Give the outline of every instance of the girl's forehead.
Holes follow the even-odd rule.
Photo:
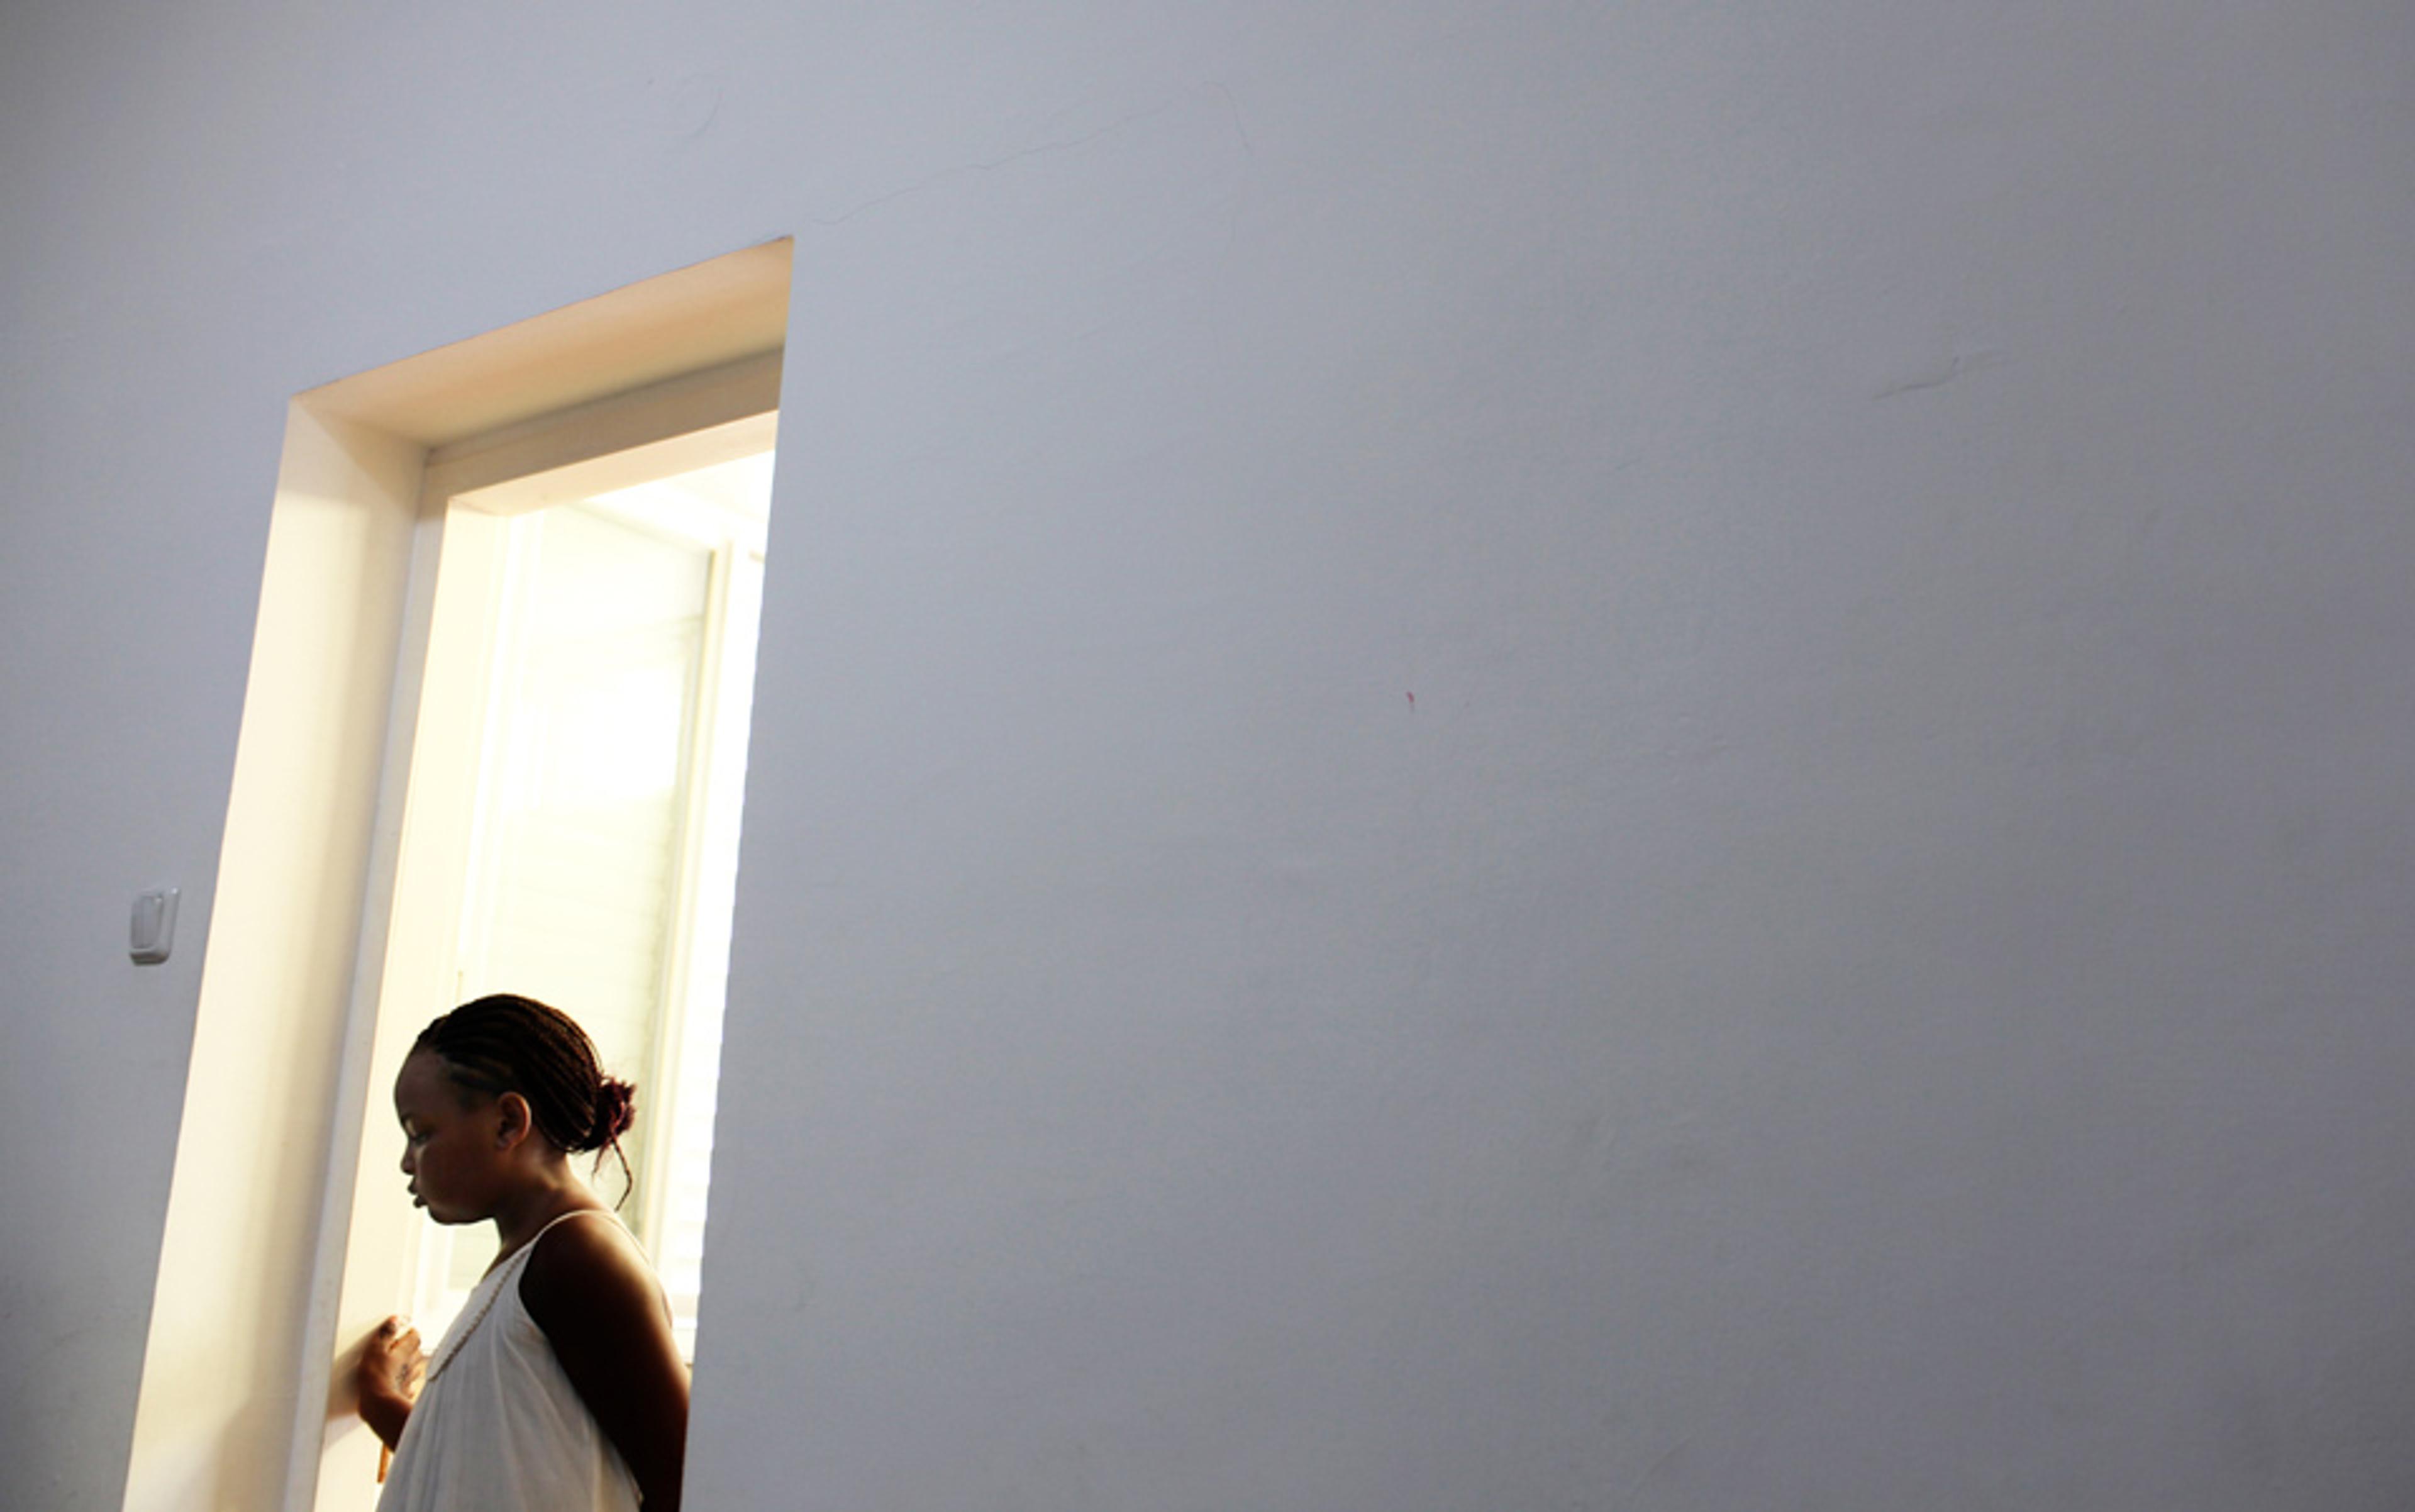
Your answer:
[[[408,1055],[398,1076],[393,1092],[397,1106],[403,1109],[427,1108],[442,1104],[458,1106],[462,1100],[460,1090],[453,1082],[442,1058],[429,1051],[418,1050]]]

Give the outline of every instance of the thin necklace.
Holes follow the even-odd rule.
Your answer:
[[[555,1216],[518,1248],[498,1258],[478,1283],[488,1293],[465,1325],[458,1322],[440,1344],[439,1355],[431,1361],[424,1382],[430,1384],[456,1356],[493,1308],[508,1283],[507,1272],[532,1251],[539,1239],[554,1226],[578,1214],[601,1209],[574,1208]]]
[[[424,1392],[453,1360],[491,1310],[508,1282],[503,1279],[510,1265],[532,1246],[533,1240],[502,1261],[482,1279],[481,1285],[487,1295],[466,1323],[457,1323],[440,1347],[439,1356],[431,1361],[422,1388]],[[488,1281],[496,1283],[487,1287]]]

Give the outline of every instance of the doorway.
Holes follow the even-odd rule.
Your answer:
[[[490,721],[547,647],[558,666],[582,633],[651,644],[652,685],[675,690],[677,733],[582,781],[590,800],[670,764],[677,784],[621,815],[652,814],[655,894],[676,905],[621,970],[656,980],[655,1016],[623,1027],[616,1070],[639,1081],[649,1136],[624,1206],[694,1318],[697,1257],[677,1236],[700,1225],[701,1190],[680,1175],[709,1161],[717,1012],[764,527],[787,324],[791,247],[777,240],[720,256],[297,394],[288,407],[223,842],[206,906],[201,985],[123,1506],[128,1512],[215,1505],[365,1508],[375,1499],[376,1443],[352,1415],[345,1347],[388,1312],[413,1311],[451,1266],[403,1196],[388,1088],[412,1037],[475,981],[531,970],[523,944],[464,925],[528,897],[529,862],[514,840],[546,816],[480,789],[482,767],[509,784],[541,769],[543,739]],[[651,561],[652,622],[546,627],[512,592],[584,556],[597,572]],[[536,726],[573,730],[603,695],[540,678],[557,695]],[[499,632],[527,654],[495,661]],[[607,1201],[621,1194],[617,1166],[600,1180]]]
[[[754,658],[774,453],[762,449],[550,504],[545,474],[489,487],[458,507],[484,517],[453,521],[440,573],[463,581],[436,591],[437,612],[475,617],[469,627],[434,626],[422,699],[453,700],[463,714],[447,725],[461,749],[418,755],[404,823],[469,828],[461,876],[412,875],[426,898],[396,898],[397,908],[455,908],[453,1002],[506,991],[562,1006],[589,1031],[608,1070],[638,1086],[640,1118],[622,1144],[625,1161],[595,1174],[663,1275],[682,1355],[693,1358]],[[427,1222],[407,1310],[431,1342],[451,1320],[493,1255],[491,1229],[446,1229]]]
[[[419,507],[422,561],[408,610],[379,829],[393,835],[390,874],[371,886],[382,939],[365,941],[363,959],[382,958],[373,997],[359,1007],[372,1040],[340,1272],[340,1338],[351,1340],[389,1312],[406,1313],[433,1345],[493,1256],[492,1228],[446,1229],[410,1208],[397,1166],[401,1149],[386,1091],[413,1037],[435,1015],[484,992],[509,991],[553,1002],[590,1030],[609,1070],[638,1085],[639,1122],[626,1142],[630,1168],[598,1170],[595,1182],[658,1263],[683,1355],[694,1357],[722,1016],[776,427],[776,358],[541,417],[429,457]],[[338,1415],[313,1504],[322,1512],[358,1512],[375,1492],[365,1445]],[[699,387],[720,396],[709,412],[749,412],[685,431]]]

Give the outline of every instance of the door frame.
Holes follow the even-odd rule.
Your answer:
[[[456,680],[481,663],[500,603],[501,537],[511,516],[771,449],[775,440],[781,353],[773,352],[524,422],[429,453],[424,471],[360,925],[356,969],[345,1014],[332,1168],[309,1291],[314,1304],[302,1355],[335,1378],[356,1357],[346,1350],[386,1315],[411,1308],[426,1225],[398,1193],[390,1111],[382,1100],[420,1026],[453,1004],[458,930],[473,836],[479,740],[486,701]],[[342,1378],[315,1392],[307,1362],[285,1505],[322,1512],[359,1512],[374,1490],[376,1445],[352,1416]]]

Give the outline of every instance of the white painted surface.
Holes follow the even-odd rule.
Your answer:
[[[380,777],[421,475],[420,447],[296,405],[285,438],[246,700],[249,707],[233,777],[188,1081],[182,1080],[175,1175],[154,1257],[166,1256],[153,1295],[123,1305],[151,1322],[127,1477],[126,1512],[273,1506],[282,1486],[296,1414],[294,1383],[326,1180],[339,1165],[338,1100],[324,1092],[342,1062]],[[324,1372],[308,1388],[322,1402],[328,1392]]]
[[[2415,19],[2400,5],[1481,7],[1462,3],[816,8],[734,0],[676,11],[26,4],[0,17],[8,550],[0,564],[0,1452],[14,1505],[119,1507],[200,981],[198,951],[141,970],[124,957],[125,899],[163,880],[187,891],[186,938],[206,932],[285,399],[296,391],[777,233],[799,240],[700,1363],[694,1480],[703,1506],[2400,1506],[2409,1498],[2413,933],[2415,448]]]

